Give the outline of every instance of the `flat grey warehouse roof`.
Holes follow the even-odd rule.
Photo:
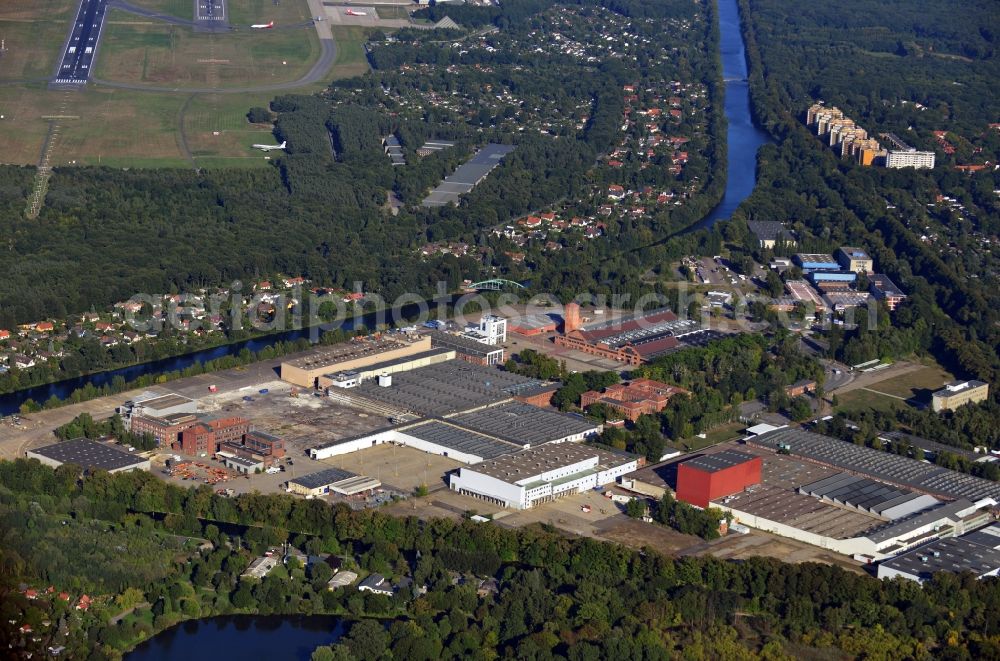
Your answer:
[[[890,453],[856,445],[834,438],[794,428],[786,428],[763,434],[747,441],[748,445],[754,445],[776,450],[785,445],[790,454],[867,476],[883,482],[908,487],[918,491],[975,501],[985,497],[990,497],[1000,500],[1000,483],[987,480]]]
[[[457,168],[453,174],[449,176],[423,200],[422,205],[426,207],[443,206],[453,202],[457,203],[459,196],[469,192],[489,174],[500,162],[504,157],[515,149],[513,145],[489,144],[479,151],[468,161]]]
[[[70,463],[75,464],[87,469],[117,470],[143,463],[147,461],[144,457],[135,455],[108,444],[98,442],[83,438],[78,438],[35,449],[28,451],[28,456],[39,455],[63,464]]]
[[[946,571],[955,572],[970,571],[979,577],[1000,567],[1000,551],[980,545],[960,537],[941,539],[880,563],[884,566],[927,580],[937,571]]]
[[[682,465],[694,468],[704,472],[717,472],[723,470],[754,460],[756,457],[750,454],[734,450],[726,450],[719,452],[700,456],[683,462]]]
[[[597,430],[596,425],[579,417],[550,411],[519,402],[509,402],[503,404],[455,416],[449,419],[454,423],[485,434],[521,445],[528,444],[536,446],[573,435],[590,433]]]
[[[398,429],[402,433],[458,451],[481,457],[485,460],[513,453],[522,450],[522,446],[495,439],[471,430],[465,429],[440,421],[430,421],[410,427]]]
[[[351,478],[358,477],[357,474],[337,468],[330,468],[292,479],[289,481],[308,489],[314,489],[319,488]]]
[[[540,381],[505,372],[493,367],[486,367],[458,360],[453,360],[430,365],[405,372],[393,374],[391,386],[381,387],[373,382],[365,382],[353,390],[360,396],[425,416],[445,416],[496,403],[509,399],[521,389],[539,385]]]

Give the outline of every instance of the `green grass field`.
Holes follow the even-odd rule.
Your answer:
[[[189,147],[198,166],[206,168],[247,167],[264,167],[270,162],[263,153],[250,147],[255,143],[269,144],[274,142],[270,127],[250,124],[245,116],[251,106],[267,106],[273,95],[269,93],[255,94],[231,94],[199,95],[192,100],[184,115],[184,127]]]
[[[64,43],[76,4],[71,0],[3,0],[0,4],[0,37],[4,38],[6,51],[0,57],[0,81],[47,77],[52,74]],[[1,103],[7,95],[0,97]]]
[[[265,23],[273,20],[277,27],[304,22],[312,18],[306,0],[282,0],[276,5],[273,0],[228,0],[227,4],[230,25],[242,29],[252,24]]]
[[[739,436],[739,432],[748,425],[740,422],[732,422],[717,427],[707,432],[705,438],[700,438],[696,436],[690,438],[672,442],[671,445],[682,450],[695,451],[703,449]]]
[[[936,364],[925,366],[916,371],[877,383],[869,388],[875,391],[898,397],[923,401],[930,401],[930,393],[941,388],[943,384],[955,378],[951,373]]]
[[[129,0],[129,3],[137,7],[148,9],[167,15],[173,16],[187,20],[192,20],[194,16],[194,5],[193,0]]]
[[[376,6],[375,9],[379,18],[384,19],[406,19],[410,17],[406,7],[402,6],[384,5],[386,6]]]
[[[114,10],[110,14],[103,45],[99,52],[95,72],[97,78],[116,82],[183,87],[233,87],[264,82],[268,83],[292,81],[304,76],[319,55],[318,37],[311,26],[302,30],[201,33],[188,28],[162,23],[130,23],[125,12]]]
[[[337,55],[333,69],[332,78],[337,79],[349,78],[361,75],[369,71],[369,67],[364,48],[370,30],[364,27],[352,26],[331,26],[332,33],[337,45]]]
[[[837,394],[838,404],[835,408],[835,412],[849,414],[869,410],[883,411],[887,412],[907,406],[902,400],[897,399],[868,390],[858,389],[842,394]]]

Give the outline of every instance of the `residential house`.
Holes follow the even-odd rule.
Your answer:
[[[480,597],[485,597],[489,595],[495,595],[499,593],[499,582],[494,578],[490,577],[485,579],[480,582],[477,588],[477,595]]]
[[[373,573],[363,580],[358,586],[358,591],[368,591],[377,594],[388,596],[393,596],[393,590],[391,585],[383,575],[377,573]]]

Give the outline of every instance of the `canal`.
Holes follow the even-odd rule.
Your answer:
[[[720,220],[728,219],[736,208],[751,194],[756,184],[756,161],[758,149],[771,141],[771,137],[754,123],[750,107],[748,73],[744,42],[740,28],[740,19],[737,0],[718,0],[721,54],[725,89],[725,113],[728,125],[727,136],[727,183],[723,198],[703,219],[691,227],[689,231],[711,227]]]
[[[266,616],[237,615],[233,616],[220,616],[183,622],[142,643],[124,657],[126,661],[172,661],[178,659],[185,661],[218,661],[222,659],[237,659],[241,661],[270,661],[281,660],[308,661],[312,653],[317,647],[337,642],[344,633],[344,626],[341,620],[333,616],[319,615],[310,616],[302,615]]]

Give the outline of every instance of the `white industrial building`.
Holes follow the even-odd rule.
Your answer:
[[[386,443],[415,448],[422,451],[448,457],[467,464],[475,464],[544,444],[559,444],[581,440],[600,431],[600,427],[583,420],[513,402],[511,405],[490,408],[470,414],[467,421],[462,415],[454,419],[426,419],[394,426],[370,433],[343,439],[310,448],[308,452],[311,458],[319,460],[350,453]],[[519,435],[515,419],[506,414],[512,406],[525,409],[520,415],[533,421],[532,428]],[[487,429],[489,422],[508,427],[507,431]]]
[[[462,468],[450,477],[450,488],[461,493],[512,509],[527,509],[539,504],[615,482],[618,477],[637,469],[639,458],[616,454],[577,444],[550,444]]]
[[[978,578],[1000,575],[1000,552],[995,545],[980,544],[976,533],[960,537],[941,539],[880,563],[877,572],[878,578],[889,579],[898,577],[920,582],[928,581],[936,572],[945,571],[956,573],[969,572]]]
[[[321,388],[354,388],[367,381],[386,376],[390,377],[387,383],[391,385],[391,375],[409,371],[455,359],[457,353],[453,350],[435,348],[415,354],[376,363],[363,367],[326,374],[317,378],[317,385]],[[382,380],[379,385],[383,385],[387,382]]]
[[[330,468],[292,479],[287,484],[287,492],[309,496],[319,496],[331,493],[347,496],[353,496],[373,491],[381,486],[381,482],[373,478],[358,475],[349,471],[336,468]]]
[[[197,413],[197,402],[187,397],[173,393],[159,393],[151,391],[146,391],[126,402],[115,410],[122,419],[125,429],[131,431],[131,421],[134,416],[141,415],[158,418],[162,418],[172,414],[181,413]]]
[[[507,319],[492,315],[484,315],[477,325],[470,324],[464,333],[464,337],[474,340],[487,345],[495,346],[506,342],[507,336]]]

